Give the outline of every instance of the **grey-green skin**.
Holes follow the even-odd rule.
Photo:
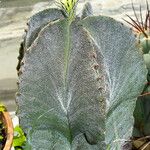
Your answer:
[[[28,29],[25,32],[25,34],[22,42],[21,43],[19,51],[18,62],[17,68],[16,68],[19,73],[20,66],[21,68],[21,63],[24,56],[24,52],[29,48],[38,35],[38,34],[43,27],[50,22],[53,21],[64,18],[66,16],[64,15],[62,10],[57,9],[53,8],[55,9],[47,9],[34,15],[35,16],[32,16],[27,24],[28,25]]]
[[[135,38],[131,30],[120,23],[111,18],[101,16],[95,17],[91,17],[91,7],[88,3],[84,8],[82,18],[77,18],[69,25],[66,19],[61,19],[66,17],[61,10],[55,9],[59,15],[55,19],[47,14],[51,10],[47,10],[33,16],[29,22],[29,28],[20,49],[21,58],[17,69],[20,71],[19,82],[19,92],[17,95],[16,100],[19,106],[18,114],[20,118],[20,123],[28,136],[27,149],[37,150],[50,149],[51,143],[58,150],[120,150],[125,140],[129,139],[131,135],[131,131],[133,124],[133,111],[137,97],[143,88],[147,72],[141,55],[135,45]],[[20,62],[25,63],[20,69]],[[43,22],[38,23],[38,20],[42,18]],[[70,101],[69,107],[66,107],[69,99]],[[106,111],[106,102],[108,103]],[[47,22],[47,17],[50,18]],[[40,143],[44,141],[43,145]],[[74,53],[71,55],[68,53]]]
[[[24,56],[24,52],[28,49],[36,38],[37,38],[38,34],[44,26],[49,23],[56,20],[65,18],[66,16],[64,12],[60,9],[53,8],[51,9],[47,9],[40,12],[32,16],[29,20],[27,24],[28,28],[25,32],[23,40],[20,45],[18,60],[18,64],[16,68],[19,75],[19,72],[21,65],[22,60]],[[83,19],[89,16],[93,15],[93,11],[90,3],[86,3],[83,9],[81,17]]]

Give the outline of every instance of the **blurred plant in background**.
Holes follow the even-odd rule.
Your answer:
[[[127,15],[130,20],[131,21],[124,20],[133,27],[133,31],[134,31],[137,37],[137,44],[138,48],[142,51],[145,63],[148,70],[147,78],[147,82],[142,92],[137,101],[136,110],[135,108],[134,115],[135,121],[134,125],[133,138],[133,145],[135,149],[140,149],[149,150],[150,148],[150,104],[150,11],[148,1],[146,1],[146,5],[147,9],[145,15],[142,14],[142,9],[140,4],[139,11],[139,16],[135,10],[134,4],[132,2],[132,7],[134,14],[134,18],[133,18],[128,15]]]

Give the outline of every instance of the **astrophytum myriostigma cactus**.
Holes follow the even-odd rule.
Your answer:
[[[90,4],[86,4],[84,8],[83,13],[80,17],[75,14],[76,1],[71,1],[68,0],[60,2],[59,9],[48,9],[40,12],[32,16],[28,24],[29,28],[24,39],[23,47],[24,51],[23,59],[20,59],[21,68],[19,70],[19,86],[16,98],[18,106],[18,115],[20,119],[20,123],[27,136],[27,143],[28,149],[37,150],[48,150],[52,149],[59,150],[120,150],[125,142],[128,141],[132,134],[133,122],[133,112],[137,98],[143,88],[146,79],[145,78],[147,73],[142,56],[136,47],[135,42],[135,38],[131,30],[120,23],[111,18],[103,16],[92,16],[92,12]]]

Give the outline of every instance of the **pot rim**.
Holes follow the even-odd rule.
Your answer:
[[[12,146],[14,133],[13,125],[12,120],[10,116],[9,112],[5,111],[7,112],[2,112],[2,116],[4,120],[4,123],[6,127],[6,131],[7,135],[6,133],[7,137],[6,142],[4,147],[3,150],[10,150]]]

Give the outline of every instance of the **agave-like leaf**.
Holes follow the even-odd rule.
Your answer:
[[[106,99],[107,104],[106,108],[107,113],[106,126],[106,134],[105,136],[106,142],[110,147],[111,150],[120,150],[124,142],[129,140],[132,135],[133,121],[134,121],[133,117],[133,113],[135,106],[137,97],[139,96],[143,89],[144,85],[146,81],[146,73],[147,73],[142,56],[142,55],[136,47],[135,44],[135,38],[131,30],[126,27],[120,23],[117,22],[113,19],[106,17],[98,16],[100,17],[89,17],[82,21],[82,25],[86,28],[99,48],[99,51],[103,54],[105,66],[109,81],[107,88],[109,88],[110,93]]]
[[[18,113],[21,125],[27,134],[28,140],[28,145],[30,145],[32,150],[42,149],[69,150],[73,149],[76,150],[106,150],[104,141],[105,123],[105,99],[104,92],[101,92],[101,87],[104,87],[104,81],[102,78],[105,74],[103,66],[103,56],[98,65],[96,58],[96,47],[89,35],[81,26],[77,25],[78,19],[70,25],[68,19],[54,22],[49,24],[41,30],[37,39],[33,43],[23,58],[24,64],[21,69],[22,73],[19,79],[19,93],[17,97],[17,100],[19,108]],[[99,52],[99,59],[101,54]]]

